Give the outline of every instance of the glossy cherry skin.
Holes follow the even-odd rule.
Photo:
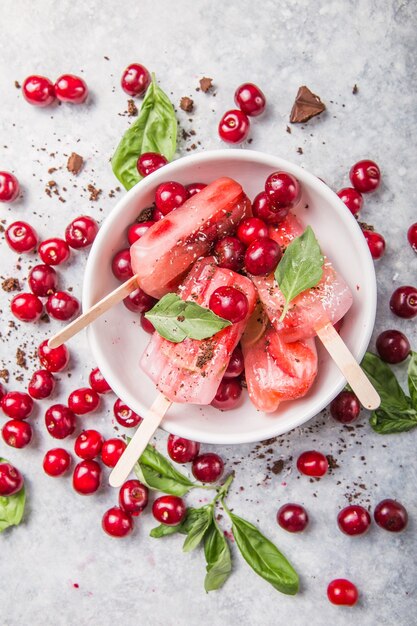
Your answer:
[[[239,109],[245,113],[246,115],[254,117],[260,115],[264,112],[266,105],[266,99],[262,91],[255,85],[251,83],[246,83],[241,85],[236,89],[234,97],[235,103]]]
[[[327,472],[329,467],[327,458],[321,453],[317,451],[306,451],[299,456],[297,460],[297,467],[300,473],[313,477],[320,477],[324,476]]]
[[[253,241],[267,237],[268,237],[268,227],[266,223],[262,220],[256,217],[252,217],[241,221],[238,227],[237,232],[237,237],[245,246],[249,246]]]
[[[98,232],[99,227],[96,221],[91,216],[79,216],[72,221],[65,229],[65,240],[70,247],[74,249],[81,249],[90,246],[93,242]]]
[[[99,395],[92,389],[88,387],[84,387],[73,391],[68,398],[68,407],[77,415],[84,415],[93,411],[96,410],[100,402]]]
[[[76,492],[82,495],[89,495],[94,493],[99,489],[101,481],[101,468],[98,462],[93,460],[83,460],[75,466],[73,474],[73,487]]]
[[[188,193],[185,187],[180,183],[173,181],[168,181],[160,184],[157,188],[155,194],[155,202],[156,208],[160,210],[163,215],[166,215],[182,205],[188,197]]]
[[[0,496],[8,497],[17,493],[22,489],[24,482],[23,477],[17,468],[7,462],[0,462]]]
[[[340,530],[344,533],[351,536],[363,534],[368,530],[371,523],[371,518],[367,510],[363,507],[359,505],[350,505],[340,511],[337,518],[337,522]]]
[[[128,279],[133,276],[133,271],[131,266],[130,249],[126,248],[121,250],[115,254],[112,260],[112,271],[114,276],[120,281],[124,282]]]
[[[38,357],[43,368],[52,373],[63,371],[69,363],[69,352],[64,343],[59,348],[48,348],[48,340],[44,340],[40,345],[38,349]]]
[[[27,102],[34,106],[43,107],[49,106],[55,101],[56,97],[54,86],[52,82],[48,78],[37,75],[33,75],[26,78],[22,86],[22,93]]]
[[[330,413],[333,418],[340,423],[347,424],[354,422],[358,418],[361,408],[359,401],[355,394],[349,391],[343,391],[330,403]]]
[[[121,509],[133,516],[138,516],[146,507],[148,503],[149,489],[138,480],[133,479],[125,482],[120,489],[119,494],[119,504]]]
[[[144,313],[148,311],[156,304],[157,300],[145,293],[142,289],[138,287],[125,298],[123,302],[127,309],[134,313]]]
[[[221,381],[215,396],[211,403],[212,406],[221,410],[230,410],[236,407],[239,403],[242,391],[241,383],[238,379],[226,378]]]
[[[186,513],[186,507],[184,502],[179,496],[167,495],[158,498],[153,502],[152,511],[153,515],[157,521],[169,526],[175,526],[180,524],[184,520]]]
[[[25,420],[32,414],[34,406],[33,400],[26,392],[12,391],[4,395],[1,401],[1,407],[3,411],[9,418],[17,420]]]
[[[17,420],[9,420],[4,425],[2,429],[2,435],[3,439],[7,445],[20,449],[26,447],[30,442],[32,438],[32,429],[29,423]]]
[[[265,185],[265,192],[270,202],[275,209],[286,208],[292,208],[298,201],[300,197],[300,186],[298,180],[290,174],[281,171],[277,171],[268,176]]]
[[[368,244],[371,255],[374,260],[378,260],[383,256],[385,252],[386,244],[385,240],[382,235],[376,232],[364,229],[362,232]]]
[[[219,123],[218,130],[219,135],[222,140],[228,143],[241,143],[247,138],[250,128],[250,123],[249,119],[245,113],[238,109],[234,109],[226,112],[221,119]]]
[[[145,177],[156,171],[168,163],[167,159],[161,154],[153,152],[147,152],[149,153],[144,153],[138,158],[137,163],[137,170],[141,176]]]
[[[405,529],[408,523],[408,513],[404,506],[400,503],[392,499],[385,499],[376,506],[374,512],[374,518],[376,523],[382,528],[390,532],[400,532]]]
[[[411,347],[407,337],[401,332],[397,330],[386,330],[379,335],[376,341],[376,346],[379,356],[386,362],[392,364],[400,363],[406,359],[410,353]]]
[[[10,305],[11,311],[16,318],[23,322],[32,322],[36,321],[41,317],[43,309],[42,303],[37,296],[32,293],[20,293],[13,297]]]
[[[148,231],[151,226],[156,223],[153,221],[146,221],[139,223],[134,223],[129,227],[127,236],[128,236],[129,245],[133,245],[134,242],[138,240]]]
[[[220,479],[224,470],[224,463],[220,456],[214,453],[205,453],[198,456],[193,460],[192,467],[192,472],[195,478],[200,481],[206,483],[213,483]]]
[[[77,76],[70,74],[64,74],[59,77],[54,85],[57,98],[62,102],[68,102],[74,104],[79,104],[84,102],[88,96],[88,88],[84,80]]]
[[[96,393],[101,394],[105,394],[111,392],[111,388],[107,382],[98,368],[94,368],[91,372],[89,376],[89,382],[90,386]]]
[[[213,252],[216,258],[219,267],[230,269],[236,272],[240,271],[243,267],[245,251],[245,247],[241,241],[237,238],[232,236],[226,236],[216,242]]]
[[[35,399],[44,399],[49,397],[52,393],[55,387],[56,382],[54,377],[52,373],[44,369],[42,369],[34,372],[30,381],[28,385],[28,392],[31,397]]]
[[[115,506],[108,510],[104,515],[102,519],[102,527],[105,533],[112,537],[122,538],[128,535],[133,531],[134,525],[131,515],[119,507]]]
[[[35,249],[38,242],[38,238],[35,231],[28,223],[21,221],[16,221],[8,226],[5,232],[5,237],[8,244],[13,251],[20,253],[27,253],[32,251]]]
[[[28,278],[28,284],[32,292],[39,297],[46,297],[57,290],[58,280],[58,276],[55,270],[51,266],[44,264],[40,265],[37,265],[31,269]]]
[[[277,523],[285,530],[292,533],[302,532],[307,527],[309,520],[307,512],[303,506],[296,504],[289,503],[280,507],[277,513]]]
[[[374,162],[370,160],[363,160],[354,164],[351,169],[349,175],[353,187],[358,191],[362,193],[368,193],[376,190],[379,186],[381,179],[381,174],[378,165]]]
[[[118,438],[113,438],[104,442],[102,447],[101,454],[101,458],[103,463],[108,467],[114,468],[117,463],[127,446],[127,445],[122,439]]]
[[[417,252],[417,222],[410,226],[407,232],[407,238],[410,245],[416,254]]]
[[[146,318],[144,314],[141,314],[140,321],[142,329],[146,332],[150,334],[152,334],[155,330],[155,328],[151,322]]]
[[[228,286],[223,286],[214,290],[209,299],[209,308],[217,315],[233,323],[241,322],[247,316],[249,307],[248,300],[244,293],[234,287]]]
[[[9,172],[4,171],[0,171],[0,202],[5,202],[10,203],[14,201],[18,196],[20,192],[20,188],[18,180],[14,175]]]
[[[252,205],[252,211],[254,216],[262,220],[268,224],[276,225],[282,222],[288,214],[289,210],[289,207],[276,208],[271,204],[265,192],[260,192],[255,198]]]
[[[356,188],[349,187],[338,190],[337,194],[347,207],[353,215],[357,215],[363,207],[363,198],[360,192],[355,189]]]
[[[192,183],[185,186],[189,196],[190,197],[198,193],[208,185],[204,183],[200,183],[196,182],[198,183]]]
[[[55,404],[48,408],[45,414],[45,424],[48,431],[51,436],[57,439],[63,439],[71,435],[75,431],[76,425],[76,419],[75,415],[67,406],[60,404]]]
[[[49,315],[55,319],[63,321],[69,321],[79,313],[80,309],[80,302],[73,296],[67,292],[59,291],[50,295],[46,303],[46,310]]]
[[[127,94],[133,97],[143,95],[152,80],[149,72],[143,65],[134,63],[128,66],[123,72],[121,80],[121,87]]]
[[[170,433],[167,443],[167,451],[172,460],[178,463],[185,463],[193,461],[199,453],[200,449],[200,443],[190,440],[171,434]]]
[[[390,299],[390,307],[392,312],[396,315],[403,318],[408,319],[415,317],[417,314],[417,288],[412,286],[401,286],[394,291]]]
[[[113,412],[117,422],[121,425],[127,428],[137,427],[143,419],[132,410],[121,400],[117,399],[115,403],[114,402]]]
[[[57,238],[50,238],[40,243],[38,250],[38,252],[43,262],[48,265],[58,265],[65,262],[70,257],[70,250],[68,244],[63,239]]]
[[[43,468],[46,474],[52,477],[56,477],[61,476],[67,472],[71,464],[71,456],[65,449],[61,448],[55,448],[47,451],[44,457],[43,464]]]
[[[357,603],[358,597],[358,591],[355,585],[347,579],[335,579],[329,583],[327,590],[327,595],[330,602],[335,605],[346,606],[353,606]]]
[[[269,237],[266,237],[252,242],[247,249],[245,255],[245,267],[248,273],[256,276],[267,275],[275,270],[282,256],[282,250],[278,243]]]
[[[223,376],[224,379],[235,378],[239,376],[243,373],[244,369],[244,360],[242,351],[240,347],[236,345],[236,347],[233,351],[226,369]]]
[[[89,429],[83,431],[77,438],[74,445],[75,454],[79,457],[85,460],[92,460],[99,456],[101,452],[104,440],[101,434],[97,430]]]

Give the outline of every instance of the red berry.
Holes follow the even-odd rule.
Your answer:
[[[278,171],[271,174],[267,179],[265,185],[265,192],[274,209],[288,208],[292,208],[298,201],[300,197],[300,186],[298,180],[293,176],[285,172]]]
[[[390,299],[390,308],[393,313],[398,316],[407,319],[415,317],[417,314],[417,288],[410,286],[401,286],[394,291]]]
[[[21,221],[16,221],[8,226],[5,233],[6,240],[11,249],[19,253],[30,252],[34,250],[38,242],[38,238],[35,231],[28,223]]]
[[[237,106],[248,116],[258,116],[264,112],[266,104],[266,100],[264,95],[260,89],[255,85],[251,83],[246,83],[239,86],[235,92],[234,100]]]
[[[235,378],[239,376],[243,373],[244,369],[244,361],[243,354],[241,349],[238,345],[232,353],[227,367],[224,373],[223,377],[224,379]]]
[[[153,515],[157,521],[169,526],[177,526],[184,520],[186,513],[186,509],[184,501],[180,497],[171,495],[166,495],[158,498],[153,502],[152,511]]]
[[[70,74],[64,74],[59,77],[54,85],[57,98],[62,102],[67,102],[75,104],[79,104],[84,102],[88,95],[88,88],[84,80],[77,76]]]
[[[188,193],[185,187],[180,183],[173,181],[168,181],[160,184],[157,188],[155,194],[155,200],[156,208],[160,210],[165,215],[179,207],[183,204],[188,197]]]
[[[277,522],[283,529],[293,533],[301,532],[307,527],[309,520],[307,512],[303,506],[289,503],[281,506],[277,513]]]
[[[31,322],[36,321],[41,317],[43,309],[42,303],[38,297],[31,293],[20,293],[13,297],[10,305],[11,311],[16,318],[23,322]]]
[[[55,379],[52,373],[44,369],[36,371],[33,375],[28,385],[28,391],[31,397],[35,399],[44,399],[49,397],[52,393],[55,387]]]
[[[89,413],[93,411],[98,407],[100,400],[98,395],[93,389],[86,387],[75,390],[69,395],[68,400],[68,405],[71,410],[77,415],[83,415]]]
[[[45,414],[45,424],[48,431],[51,436],[57,439],[63,439],[74,433],[76,426],[76,418],[74,414],[67,406],[60,404],[54,404],[48,408]]]
[[[25,392],[11,391],[4,395],[1,401],[1,407],[3,411],[9,418],[17,420],[25,420],[31,415],[34,405],[33,399]]]
[[[113,438],[104,442],[102,447],[101,454],[102,462],[107,466],[112,468],[115,467],[118,461],[122,455],[127,446],[127,445],[122,439],[118,438]]]
[[[281,248],[277,242],[269,237],[266,237],[252,242],[247,249],[245,255],[245,267],[248,273],[257,276],[269,274],[275,270],[282,256],[282,252]]]
[[[220,120],[218,128],[219,135],[222,140],[229,143],[239,143],[244,141],[248,135],[250,127],[250,122],[246,114],[240,110],[234,109],[226,112]]]
[[[404,506],[400,503],[392,499],[385,499],[376,506],[374,513],[375,522],[382,528],[390,532],[400,532],[406,528],[408,521],[408,513]]]
[[[119,280],[123,282],[133,276],[133,271],[131,265],[130,249],[126,248],[121,250],[115,254],[112,260],[112,271],[115,277]]]
[[[102,435],[96,430],[91,429],[89,430],[84,430],[77,438],[74,445],[75,454],[79,457],[85,460],[93,460],[100,454],[104,441]]]
[[[89,376],[89,382],[90,386],[96,393],[101,394],[105,394],[112,391],[109,385],[98,368],[94,368],[91,372]]]
[[[167,451],[172,460],[178,463],[186,463],[194,460],[195,457],[199,454],[200,446],[198,442],[193,441],[171,434],[170,433],[167,443]]]
[[[262,220],[268,224],[276,225],[282,222],[288,214],[289,211],[289,207],[276,208],[270,202],[265,192],[260,192],[255,198],[252,205],[252,211],[254,216]]]
[[[39,246],[38,252],[43,262],[48,265],[58,265],[66,261],[70,255],[70,250],[67,243],[63,239],[57,238],[53,238],[42,241]]]
[[[350,505],[340,511],[337,518],[337,522],[340,530],[344,533],[353,536],[363,534],[368,530],[371,523],[371,518],[367,510],[363,507],[359,505]]]
[[[224,463],[220,456],[214,453],[206,453],[198,456],[193,460],[192,467],[192,473],[197,480],[207,483],[213,483],[219,480],[224,470]]]
[[[415,252],[417,253],[417,222],[410,226],[407,233],[407,237],[410,245],[414,251]]]
[[[209,308],[217,315],[233,323],[239,322],[245,319],[248,313],[249,306],[247,297],[242,291],[230,286],[223,286],[214,290],[210,297],[209,304]]]
[[[381,174],[378,165],[374,162],[370,160],[363,160],[354,164],[351,169],[349,174],[351,182],[355,189],[360,192],[363,193],[371,192],[378,188],[381,178]]]
[[[19,470],[9,463],[7,462],[0,462],[0,496],[8,497],[17,493],[22,489],[24,482],[23,478]]]
[[[43,368],[52,373],[63,371],[69,363],[69,352],[65,344],[63,344],[57,348],[50,348],[48,345],[48,340],[44,340],[38,348],[38,357]]]
[[[46,310],[49,315],[55,319],[63,321],[68,321],[78,314],[80,309],[80,303],[75,297],[66,292],[59,291],[50,295],[46,303]]]
[[[358,597],[358,591],[355,585],[347,579],[335,579],[329,583],[327,590],[327,595],[330,602],[335,605],[348,606],[353,606],[357,603]]]
[[[0,171],[0,202],[5,202],[9,203],[14,201],[18,197],[20,190],[19,183],[16,177],[12,174],[8,172],[4,171]]]
[[[142,312],[140,319],[141,326],[146,333],[152,334],[155,330],[155,328],[151,322],[147,319],[143,313]]]
[[[76,249],[85,248],[92,244],[98,232],[99,227],[96,221],[91,216],[79,216],[72,221],[65,229],[65,239],[67,243],[71,248]]]
[[[351,187],[340,189],[337,194],[347,207],[353,215],[357,215],[362,208],[363,204],[363,198],[360,192],[355,189]]]
[[[376,348],[381,358],[386,362],[392,364],[400,363],[406,359],[410,353],[411,347],[407,337],[401,332],[397,330],[388,330],[381,333],[376,340]]]
[[[73,474],[73,489],[82,495],[89,495],[95,492],[99,489],[101,481],[101,468],[98,462],[91,460],[83,460],[75,466]]]
[[[241,221],[238,227],[237,232],[237,237],[244,245],[249,246],[253,241],[264,238],[268,237],[268,227],[264,221],[256,217],[252,217]]]
[[[155,207],[153,212],[152,217],[153,221],[158,221],[164,218],[165,216],[160,210]]]
[[[245,251],[245,247],[241,241],[235,237],[230,236],[226,236],[216,242],[213,251],[219,266],[220,267],[232,270],[236,272],[240,271],[243,267]]]
[[[117,422],[121,425],[125,427],[130,428],[138,426],[143,419],[132,410],[121,400],[118,398],[114,404],[113,411]]]
[[[138,480],[133,479],[125,482],[120,489],[119,496],[119,504],[121,509],[133,516],[137,516],[146,508],[148,501],[149,489]]]
[[[297,467],[300,473],[304,474],[308,476],[316,477],[320,477],[324,476],[327,472],[329,467],[327,458],[321,453],[317,451],[306,451],[299,456],[297,460]]]
[[[44,457],[43,464],[43,468],[46,474],[53,477],[61,476],[67,472],[71,464],[71,457],[69,453],[64,449],[60,448],[55,448],[47,451]]]
[[[56,271],[48,265],[37,265],[31,269],[28,278],[28,284],[32,292],[39,297],[45,297],[56,291],[58,283],[58,277]]]
[[[7,445],[20,449],[26,447],[30,442],[32,438],[32,429],[29,423],[17,420],[11,420],[6,422],[2,429],[2,435],[3,439]]]
[[[48,106],[54,102],[56,97],[53,83],[46,77],[35,75],[33,75],[26,78],[22,86],[22,93],[27,102],[34,106],[43,107]]]
[[[359,401],[355,394],[349,391],[343,391],[330,403],[330,415],[336,420],[344,424],[348,424],[354,421],[358,418],[361,409]]]
[[[374,260],[378,260],[384,255],[386,246],[385,239],[379,233],[365,229],[362,231],[365,238],[368,244],[371,255]]]
[[[156,222],[152,221],[146,221],[139,223],[134,223],[129,227],[127,236],[130,245],[133,245],[133,243],[141,238],[149,229]]]
[[[144,313],[148,311],[156,304],[157,300],[144,292],[141,288],[137,288],[126,297],[123,302],[127,309],[135,313]]]
[[[128,66],[123,72],[121,80],[121,87],[127,94],[134,97],[142,95],[145,92],[151,81],[151,77],[148,70],[143,65],[134,63]]]
[[[189,196],[190,197],[198,193],[207,186],[205,183],[200,183],[196,182],[198,183],[192,183],[185,186]]]
[[[140,175],[144,177],[148,176],[155,171],[159,169],[168,163],[167,159],[161,154],[153,152],[148,152],[140,155],[137,161],[137,169]]]
[[[211,403],[211,405],[220,410],[230,410],[234,408],[238,405],[242,391],[241,383],[238,379],[226,378],[221,381],[215,396]]]
[[[6,391],[3,385],[0,382],[0,404],[2,399],[6,393]],[[1,403],[0,405],[1,407]]]
[[[120,538],[127,536],[133,531],[133,521],[131,515],[123,510],[119,507],[115,506],[108,510],[104,515],[102,519],[102,529],[110,536]]]

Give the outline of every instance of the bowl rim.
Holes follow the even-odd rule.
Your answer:
[[[106,217],[94,241],[88,257],[84,275],[82,293],[82,307],[84,311],[93,305],[91,286],[93,283],[95,258],[102,243],[106,238],[120,215],[133,198],[152,187],[161,176],[165,179],[169,178],[171,173],[185,166],[212,162],[219,159],[248,161],[283,169],[289,167],[290,171],[302,181],[306,182],[328,200],[343,221],[348,224],[369,262],[363,269],[366,280],[368,317],[360,330],[361,339],[353,351],[359,362],[364,355],[369,344],[375,324],[377,299],[377,288],[374,264],[365,239],[357,221],[334,191],[318,177],[300,166],[273,154],[260,151],[241,149],[230,149],[226,148],[199,152],[195,154],[183,156],[169,163],[140,181],[119,200]],[[346,380],[340,372],[340,382],[325,394],[321,394],[308,410],[302,413],[300,417],[292,419],[292,425],[283,427],[279,419],[271,420],[271,424],[261,432],[255,431],[248,433],[209,433],[197,434],[185,425],[175,422],[174,427],[169,417],[163,420],[160,427],[165,431],[164,422],[169,421],[169,432],[191,439],[210,444],[235,445],[257,442],[286,433],[302,425],[311,419],[327,406],[346,384]],[[87,339],[96,363],[113,390],[128,406],[137,400],[120,384],[118,376],[114,376],[112,370],[102,361],[99,344],[92,324],[87,329]]]

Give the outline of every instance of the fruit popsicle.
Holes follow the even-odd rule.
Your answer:
[[[224,177],[216,180],[199,192],[191,197],[179,208],[171,212],[151,227],[130,249],[133,272],[137,275],[139,286],[148,294],[158,299],[170,291],[175,291],[187,271],[198,258],[207,254],[214,239],[230,234],[234,230],[241,219],[251,215],[251,205],[240,184],[232,179]]]
[[[193,268],[177,292],[183,300],[191,300],[204,307],[208,307],[211,294],[219,287],[232,286],[242,291],[248,299],[249,308],[246,318],[225,328],[210,338],[201,341],[187,338],[182,343],[173,343],[163,338],[155,331],[141,360],[141,367],[152,380],[160,392],[172,402],[186,403],[209,404],[213,399],[229,362],[230,356],[240,339],[247,321],[255,306],[256,294],[255,288],[249,279],[234,272],[217,266],[214,257],[206,257],[196,262]]]
[[[351,306],[353,299],[350,289],[343,279],[335,270],[329,260],[325,258],[322,278],[318,285],[301,293],[291,302],[289,310],[283,321],[279,321],[285,302],[285,299],[277,284],[273,274],[266,276],[251,276],[270,320],[274,327],[280,334],[281,338],[288,343],[314,337],[317,329],[329,323],[334,325],[344,316]],[[269,236],[276,241],[284,250],[292,240],[302,234],[304,229],[296,216],[290,213],[280,225],[269,228]]]

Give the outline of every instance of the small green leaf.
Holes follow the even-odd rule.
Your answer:
[[[207,530],[211,523],[213,506],[209,505],[197,509],[198,514],[193,522],[188,525],[187,534],[183,547],[183,552],[189,552],[195,549],[202,541]]]
[[[145,483],[150,489],[161,491],[168,494],[182,496],[191,489],[200,485],[193,482],[186,476],[174,468],[172,464],[152,446],[148,444],[135,466],[135,472],[141,482]]]
[[[405,432],[417,427],[417,410],[409,409],[406,411],[397,411],[399,412],[387,411],[380,408],[371,414],[370,420],[370,424],[374,431],[380,434],[391,434]]]
[[[275,271],[275,278],[286,301],[280,320],[281,322],[287,313],[291,301],[302,292],[317,285],[322,278],[324,259],[317,240],[311,227],[307,226],[305,230],[300,236],[296,238],[288,245],[282,258]]]
[[[19,492],[10,496],[0,496],[0,533],[11,526],[16,526],[20,524],[22,520],[25,508],[26,496],[24,485]],[[9,463],[6,459],[0,457],[0,463]]]
[[[410,400],[403,391],[390,367],[385,363],[376,355],[368,351],[362,360],[361,365],[368,377],[380,396],[381,400],[380,410],[389,413],[400,413],[412,409]]]
[[[166,536],[167,536],[181,532],[181,525],[175,526],[169,526],[164,524],[160,524],[160,525],[154,528],[150,531],[150,536],[153,538],[160,538]]]
[[[231,573],[232,569],[232,564],[230,550],[224,535],[213,518],[211,524],[204,537],[204,550],[207,564],[206,567],[207,572],[204,584],[206,593],[221,588]]]
[[[413,407],[417,412],[417,352],[412,351],[411,356],[408,368],[408,386]]]
[[[201,340],[209,338],[224,328],[231,325],[231,322],[218,316],[209,309],[201,306],[194,302],[182,300],[179,296],[173,293],[168,293],[160,299],[156,305],[144,315],[150,320],[159,334],[166,339],[174,343],[178,343],[182,341],[187,337],[192,339]]]
[[[170,535],[179,533],[182,534],[188,534],[189,530],[193,525],[200,514],[200,509],[189,507],[187,509],[186,516],[182,523],[175,526],[169,526],[165,524],[161,524],[150,531],[150,536],[154,538],[159,538]]]

